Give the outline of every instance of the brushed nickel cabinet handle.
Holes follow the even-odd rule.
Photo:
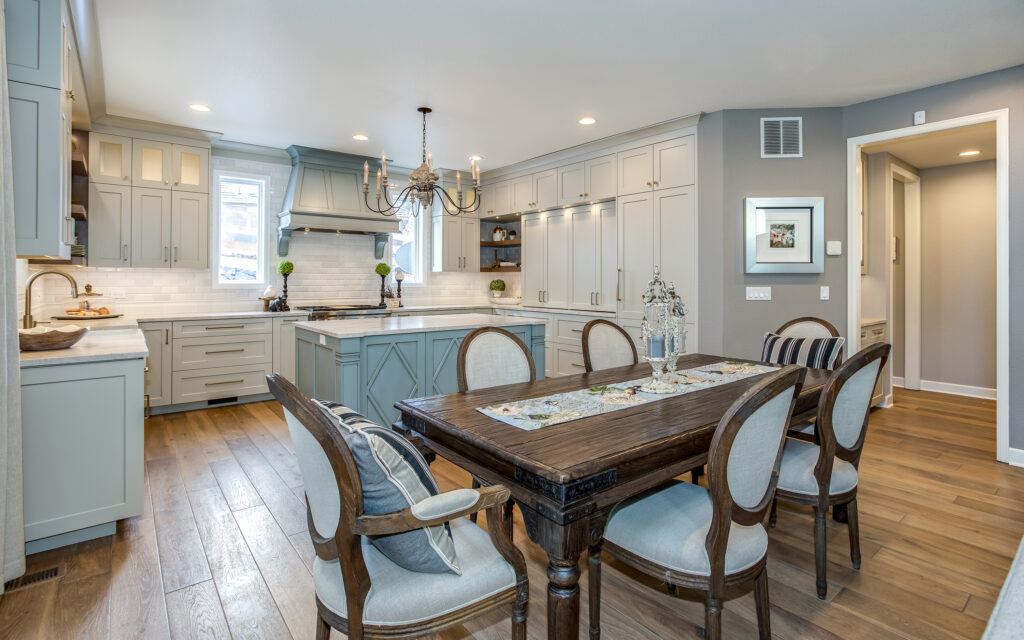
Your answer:
[[[576,329],[574,328],[570,330],[573,332],[580,333],[584,332],[583,331],[582,329]]]
[[[165,345],[168,345],[169,343],[169,329],[165,328]]]
[[[239,348],[237,349],[227,349],[221,350],[205,351],[206,355],[226,353],[244,352],[246,350],[243,348]]]
[[[283,319],[283,323],[292,323],[305,320],[302,318],[295,318],[291,319]]]
[[[164,246],[164,257],[163,259],[166,263],[169,259],[169,248],[168,246]]]
[[[238,329],[244,329],[246,325],[232,325],[230,326],[206,326],[204,330],[217,330]]]
[[[215,382],[211,382],[203,383],[207,386],[213,386],[229,384],[243,383],[245,379],[237,379],[239,380],[234,380]]]
[[[173,251],[173,262],[178,262],[179,258],[179,250],[177,246],[174,246]]]
[[[616,286],[616,301],[622,301],[620,290],[620,285],[622,270],[620,267],[617,271],[618,271]]]
[[[600,292],[594,292],[595,302],[595,306],[599,306],[600,304]]]
[[[579,364],[574,362],[569,364],[572,366],[580,368],[584,368],[586,367],[582,364]]]
[[[123,262],[128,260],[128,246],[127,244],[123,244],[122,251],[122,258]]]

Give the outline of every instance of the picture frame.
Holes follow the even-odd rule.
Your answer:
[[[824,223],[824,197],[747,197],[745,201],[745,221],[746,273],[823,273],[825,248]]]

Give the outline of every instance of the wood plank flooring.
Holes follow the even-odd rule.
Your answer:
[[[0,597],[0,638],[313,638],[315,614],[310,568],[314,554],[306,529],[301,477],[279,406],[269,402],[154,417],[147,422],[145,507],[142,515],[118,523],[117,535],[29,557],[28,571],[63,566],[62,578]],[[860,507],[863,562],[860,572],[849,567],[847,528],[829,520],[829,596],[823,603],[815,597],[811,510],[780,503],[777,527],[770,533],[769,568],[773,631],[776,638],[979,638],[1024,530],[1024,471],[995,462],[994,402],[938,394],[897,390],[896,407],[873,412],[861,469]],[[694,638],[703,618],[701,595],[682,591],[670,597],[657,582],[605,557],[602,628],[606,639]],[[546,635],[546,560],[540,549],[528,541],[517,514],[516,540],[528,558],[531,583],[529,638],[540,640]],[[726,602],[723,620],[727,638],[756,637],[756,614],[751,589],[742,589]],[[434,640],[509,638],[508,614],[498,612],[439,634]],[[470,485],[467,473],[440,459],[433,467],[443,490]],[[586,621],[585,561],[581,611]]]

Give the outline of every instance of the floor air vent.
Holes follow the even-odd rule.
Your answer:
[[[802,157],[802,117],[781,117],[779,118],[761,118],[761,158],[771,158]]]
[[[61,567],[53,567],[48,569],[27,574],[9,581],[4,584],[4,594],[24,589],[60,578],[62,575]]]

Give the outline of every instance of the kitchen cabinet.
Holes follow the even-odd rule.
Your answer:
[[[94,132],[89,135],[89,182],[130,186],[131,182],[132,147],[132,139],[128,137]]]
[[[522,219],[522,291],[524,304],[560,308],[567,308],[570,294],[569,277],[569,262],[570,218],[569,210],[561,209],[552,211],[525,215]]]
[[[575,204],[584,200],[586,189],[586,162],[579,162],[557,168],[558,204],[564,206]]]
[[[273,322],[274,329],[273,358],[275,372],[292,382],[295,383],[296,360],[295,323],[306,319],[301,317],[275,318]]]
[[[616,311],[617,263],[617,226],[615,201],[577,207],[571,211],[571,244],[570,248],[571,262],[571,296],[569,308],[580,310]]]
[[[483,190],[481,197],[481,209],[478,213],[483,216],[490,217],[498,216],[507,214],[511,211],[510,184],[507,180],[487,185]]]
[[[542,214],[530,214],[522,216],[521,275],[522,303],[532,306],[542,304],[545,285],[545,270],[546,236]]]
[[[529,207],[532,209],[543,209],[556,206],[559,200],[558,195],[558,173],[556,168],[550,170],[532,174],[533,188],[533,200]]]
[[[172,402],[171,387],[172,375],[171,322],[148,322],[139,324],[140,329],[144,335],[149,353],[145,366],[144,389],[147,407],[154,407],[168,405]]]
[[[432,248],[433,252],[432,267],[433,272],[480,272],[480,221],[474,217],[454,216],[442,213],[432,218]]]
[[[510,196],[511,201],[509,210],[513,213],[518,213],[531,210],[535,197],[533,175],[527,175],[518,178],[512,179],[509,184]]]
[[[172,175],[172,152],[170,143],[133,138],[132,145],[132,178],[131,182],[133,187],[145,187],[169,189]]]
[[[88,266],[113,267],[130,266],[131,225],[132,221],[131,187],[97,183],[89,183],[89,226],[90,238],[88,250]]]
[[[171,193],[171,267],[178,268],[203,269],[208,267],[209,209],[209,199],[206,193],[175,192]]]
[[[695,170],[694,137],[690,135],[621,152],[617,154],[618,172],[618,195],[629,195],[643,192],[695,184]]]
[[[131,193],[131,241],[130,245],[131,267],[171,267],[171,239],[172,205],[171,192],[163,189],[141,188],[132,188]]]
[[[616,166],[617,162],[616,153],[586,160],[584,164],[585,173],[584,196],[586,200],[593,201],[616,197]]]
[[[8,80],[43,87],[62,89],[67,75],[63,68],[65,61],[63,44],[68,40],[68,22],[64,2],[60,0],[6,0],[4,7],[6,27],[6,48]]]
[[[176,191],[183,191],[203,193],[209,193],[210,167],[209,169],[210,155],[209,149],[185,145],[173,144],[171,148],[173,179],[171,188]]]

